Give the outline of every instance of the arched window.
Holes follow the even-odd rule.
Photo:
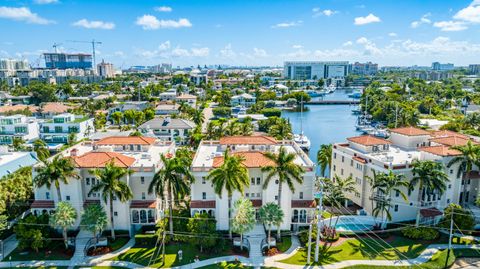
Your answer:
[[[133,210],[132,213],[132,223],[139,223],[139,214],[138,210]]]
[[[292,222],[296,223],[297,221],[298,223],[298,210],[295,209],[293,212]]]
[[[147,223],[147,215],[145,210],[141,210],[140,213],[140,219],[141,223]]]
[[[154,217],[154,213],[152,209],[148,210],[148,223],[154,223],[155,221]]]
[[[301,223],[305,223],[307,222],[306,219],[306,210],[300,210],[299,218],[299,222]]]
[[[208,214],[210,217],[214,217],[214,210],[210,210],[209,209]]]

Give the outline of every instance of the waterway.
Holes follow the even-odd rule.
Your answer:
[[[309,152],[309,156],[315,163],[317,159],[317,152],[322,144],[330,144],[336,142],[346,141],[346,138],[359,135],[355,128],[356,116],[351,113],[351,110],[356,106],[348,105],[307,105],[302,117],[300,112],[284,111],[282,113],[282,117],[289,119],[291,123],[294,133],[300,133],[301,121],[303,117],[303,132],[311,141],[311,148]],[[323,100],[349,100],[348,95],[352,91],[338,90],[333,93],[325,96]]]

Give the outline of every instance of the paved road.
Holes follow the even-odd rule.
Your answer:
[[[209,107],[208,107],[203,110],[204,120],[204,121],[202,125],[202,132],[205,133],[207,129],[208,122],[209,122],[212,117],[213,119],[213,113],[212,106],[214,106],[217,104],[215,103],[210,103]]]

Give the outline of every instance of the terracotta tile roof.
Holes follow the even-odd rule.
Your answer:
[[[151,137],[133,136],[110,136],[112,137],[107,137],[102,139],[97,142],[96,141],[96,145],[153,145],[156,140],[157,139]]]
[[[392,144],[391,143],[391,142],[387,140],[380,138],[375,137],[370,135],[362,135],[364,136],[360,136],[347,138],[347,140],[352,142],[355,143],[367,146],[376,145]]]
[[[31,204],[31,208],[55,208],[53,200],[36,200]]]
[[[430,135],[430,132],[427,131],[419,128],[413,127],[409,126],[411,127],[404,127],[400,128],[390,129],[390,132],[396,133],[408,136],[417,136],[426,135]]]
[[[274,165],[274,162],[266,157],[262,152],[254,151],[248,151],[246,152],[236,152],[232,154],[235,156],[240,156],[244,159],[242,163],[245,167],[251,168],[255,168]],[[213,167],[215,168],[219,167],[223,164],[224,158],[223,156],[217,156],[219,157],[214,157],[213,162]]]
[[[472,141],[468,138],[466,138],[458,136],[451,136],[449,137],[442,137],[434,138],[430,139],[430,141],[435,143],[444,145],[449,146],[457,146],[457,145],[461,146],[466,145],[468,141]],[[479,144],[473,141],[472,142],[472,143],[477,144]]]
[[[67,112],[67,111],[72,108],[60,102],[49,102],[41,104],[41,111],[44,113],[50,113],[61,114]]]
[[[251,199],[251,201],[253,205],[253,207],[261,207],[262,205],[262,200],[260,199]]]
[[[314,208],[316,205],[314,200],[292,200],[291,203],[291,207],[294,208]]]
[[[154,200],[132,200],[130,206],[130,208],[156,208],[156,206],[157,202]]]
[[[29,105],[16,105],[12,106],[1,106],[0,109],[0,114],[17,111],[21,111],[27,109],[28,109],[33,113],[37,112],[38,107]]]
[[[433,131],[431,132],[431,136],[434,138],[445,137],[449,137],[453,136],[465,138],[470,138],[466,135],[462,134],[452,131],[448,130],[441,130],[437,131]]]
[[[273,145],[277,143],[277,142],[273,137],[265,136],[226,136],[228,137],[224,137],[220,138],[220,144],[225,145]]]
[[[91,151],[81,156],[76,157],[72,157],[73,160],[76,167],[81,168],[98,168],[105,167],[107,163],[113,160],[115,166],[126,168],[131,166],[135,162],[135,158],[130,157],[114,152],[95,152]]]
[[[424,209],[420,209],[420,213],[423,217],[427,217],[427,218],[439,216],[443,215],[443,213],[441,211],[434,207],[430,208]]]
[[[458,150],[452,149],[450,147],[442,145],[438,146],[434,146],[424,147],[419,148],[420,151],[428,152],[435,155],[442,156],[456,156],[462,154]]]
[[[190,208],[216,208],[216,201],[214,200],[192,200],[190,203]]]

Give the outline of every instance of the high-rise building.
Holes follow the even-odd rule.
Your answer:
[[[373,75],[377,73],[378,71],[378,64],[370,62],[363,63],[355,62],[355,63],[351,65],[351,73],[358,75]]]
[[[103,59],[102,62],[98,64],[97,65],[97,74],[100,76],[107,78],[112,78],[115,76],[115,72],[113,64],[109,63],[106,63]]]
[[[9,71],[26,70],[30,69],[30,67],[27,60],[9,59],[0,59],[0,70],[3,71]]]
[[[334,61],[330,62],[310,61],[288,61],[284,63],[284,76],[286,79],[301,80],[308,80],[312,79],[314,80],[324,78],[322,79],[335,78],[343,78],[348,75],[349,64],[348,61]]]
[[[476,75],[480,74],[480,64],[470,64],[469,67],[469,73],[473,75]]]
[[[434,62],[433,61],[431,69],[435,71],[449,71],[454,69],[454,64],[450,63],[446,63]]]
[[[61,53],[44,53],[45,62],[46,68],[59,69],[90,69],[93,67],[92,62],[92,55],[90,54],[77,53],[73,54]]]

